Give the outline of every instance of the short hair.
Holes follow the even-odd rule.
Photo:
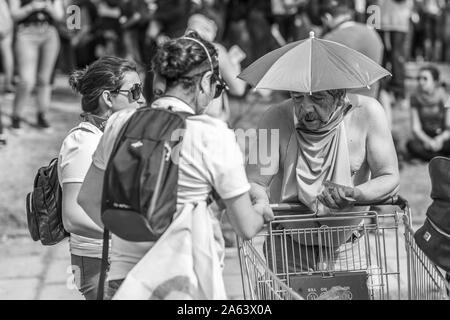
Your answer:
[[[431,74],[435,82],[441,81],[440,80],[440,72],[438,68],[436,66],[432,65],[428,65],[420,68],[419,73],[425,71],[429,71]]]

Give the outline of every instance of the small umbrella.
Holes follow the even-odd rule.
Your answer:
[[[352,89],[368,87],[380,79],[391,74],[368,57],[354,50],[336,42],[314,38],[314,32],[310,32],[310,38],[288,44],[265,55],[246,68],[238,77],[252,85],[256,89],[283,90],[301,92],[314,92],[333,89]]]

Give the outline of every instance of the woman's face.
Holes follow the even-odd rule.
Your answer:
[[[196,90],[196,107],[197,109],[195,113],[200,114],[204,113],[211,102],[214,98],[216,90],[217,83],[211,79],[213,73],[209,71],[204,74],[200,80],[199,84]]]
[[[434,80],[432,75],[430,71],[426,70],[419,72],[418,82],[419,80],[419,86],[420,90],[427,93],[431,93],[436,87],[436,81]]]
[[[113,112],[128,108],[136,108],[146,103],[145,99],[143,96],[142,91],[139,96],[139,99],[135,100],[132,96],[130,90],[139,85],[140,85],[142,89],[142,83],[140,78],[137,72],[131,71],[125,73],[122,82],[122,86],[119,88],[120,92],[115,92],[111,95],[112,109]]]

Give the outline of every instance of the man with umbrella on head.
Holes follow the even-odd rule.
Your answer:
[[[309,39],[292,43],[269,53],[249,66],[239,77],[257,88],[290,91],[291,98],[276,106],[271,107],[261,118],[258,128],[279,133],[279,145],[271,145],[258,134],[257,143],[250,148],[249,162],[247,166],[247,174],[252,187],[251,194],[254,202],[287,203],[300,203],[306,211],[321,216],[366,209],[362,207],[354,208],[354,204],[371,203],[387,199],[397,193],[399,184],[398,163],[391,134],[383,108],[378,101],[370,97],[346,93],[350,89],[368,87],[389,73],[372,60],[360,53],[343,45],[330,41],[317,39],[312,32]],[[317,269],[318,254],[321,250],[317,246],[317,234],[315,239],[287,241],[287,251],[295,254],[296,261],[289,261],[289,271]],[[345,254],[358,239],[360,234],[349,232],[344,237],[332,240],[339,246],[333,259],[339,259],[338,255]],[[309,224],[283,223],[279,228],[320,227],[320,223],[314,222]],[[271,163],[267,164],[256,153],[267,148]],[[278,269],[283,267],[285,256],[277,253],[276,257]],[[341,221],[327,221],[326,226],[340,226]],[[346,224],[357,225],[362,221],[355,218],[355,221],[344,220]],[[281,243],[275,243],[275,247],[269,245],[278,252],[282,247]]]

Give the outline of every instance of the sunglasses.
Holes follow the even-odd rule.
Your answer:
[[[138,101],[141,97],[143,92],[143,88],[141,84],[137,83],[127,90],[121,90],[119,89],[111,92],[121,93],[125,93],[125,91],[128,95],[128,98],[132,101]]]
[[[227,91],[228,91],[228,87],[227,85],[221,76],[217,68],[217,71],[217,72],[214,72],[211,78],[211,82],[216,84],[215,89],[214,99],[216,99],[221,96],[221,95],[224,90]],[[215,71],[216,71],[216,69],[214,70]]]

